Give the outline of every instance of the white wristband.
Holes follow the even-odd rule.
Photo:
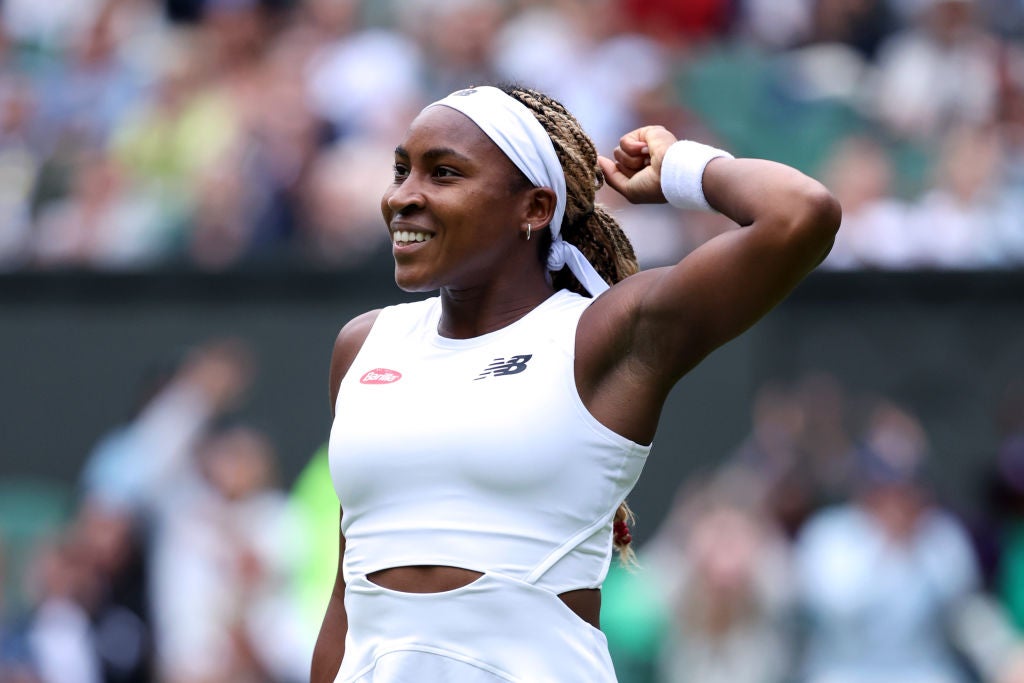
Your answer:
[[[671,145],[663,158],[661,168],[661,186],[663,194],[670,205],[682,209],[699,209],[709,211],[713,210],[706,200],[702,186],[702,179],[705,167],[712,159],[720,157],[735,158],[728,152],[705,144],[689,140],[680,140]]]

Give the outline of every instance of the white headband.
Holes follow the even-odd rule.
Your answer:
[[[556,197],[555,212],[550,225],[552,241],[547,263],[548,270],[557,271],[566,265],[592,296],[596,297],[608,288],[607,284],[577,247],[563,240],[560,231],[566,204],[566,187],[564,173],[549,135],[529,109],[515,98],[492,86],[481,86],[458,91],[428,106],[446,106],[461,112],[476,124],[505,154],[535,187],[546,187],[554,190]]]

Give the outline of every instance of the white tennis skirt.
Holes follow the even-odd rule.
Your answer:
[[[347,584],[345,602],[349,625],[343,661],[335,683],[495,683],[511,681],[526,683],[615,683],[616,679],[604,634],[578,617],[555,594],[517,579],[497,574],[486,574],[466,586],[439,593],[415,594],[385,589],[360,576]]]

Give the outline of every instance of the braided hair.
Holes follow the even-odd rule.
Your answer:
[[[561,103],[538,91],[515,84],[504,84],[497,87],[527,107],[541,124],[550,137],[564,172],[566,184],[566,207],[560,233],[564,240],[576,246],[608,284],[614,284],[637,272],[639,265],[632,245],[614,217],[603,207],[595,203],[596,192],[604,183],[604,175],[598,163],[598,155],[595,146],[578,121]],[[625,564],[636,562],[627,525],[633,521],[633,513],[624,500],[615,513],[613,542]],[[552,281],[555,289],[567,289],[585,295],[586,291],[567,267],[553,274]],[[551,231],[545,231],[538,245],[540,259],[546,263],[551,241]]]

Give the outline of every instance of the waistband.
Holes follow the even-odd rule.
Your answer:
[[[562,683],[579,680],[594,683],[616,683],[604,633],[579,618],[555,594],[518,579],[494,573],[486,573],[468,585],[440,593],[413,594],[382,588],[360,575],[347,584],[345,602],[349,625],[344,658],[336,683],[390,683],[412,679],[424,683],[466,683],[512,681],[527,683]],[[429,668],[444,673],[433,679],[424,677]]]

